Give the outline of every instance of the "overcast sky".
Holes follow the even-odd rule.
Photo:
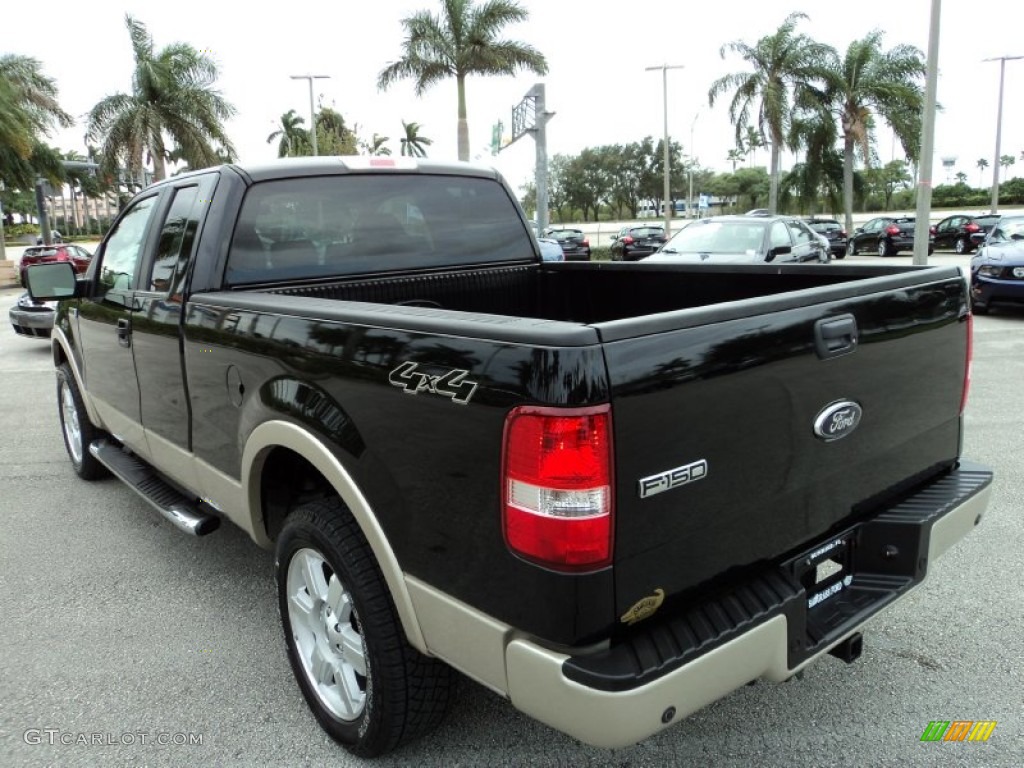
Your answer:
[[[227,127],[243,162],[276,157],[276,146],[265,142],[282,113],[294,108],[309,120],[308,86],[288,76],[308,73],[331,76],[316,83],[315,93],[368,137],[374,132],[391,137],[392,152],[398,154],[402,120],[420,122],[422,134],[434,140],[429,156],[445,160],[456,158],[456,94],[454,80],[441,83],[417,99],[410,83],[399,83],[383,94],[376,90],[377,73],[401,54],[401,19],[420,9],[438,10],[440,0],[392,0],[254,5],[206,1],[64,0],[46,7],[24,2],[5,4],[1,52],[27,54],[42,61],[44,73],[56,79],[63,107],[79,119],[77,126],[50,139],[63,150],[84,150],[84,114],[105,95],[129,90],[133,59],[123,16],[128,12],[147,25],[158,48],[178,40],[211,52],[221,69],[220,89],[239,114]],[[511,109],[536,82],[545,82],[549,109],[557,113],[548,125],[549,154],[576,153],[588,146],[636,141],[663,134],[662,75],[644,68],[665,63],[686,68],[669,72],[668,111],[670,135],[709,168],[727,170],[726,154],[735,145],[725,103],[709,110],[706,93],[715,77],[748,68],[736,56],[718,54],[723,43],[738,39],[750,43],[775,31],[789,12],[801,10],[810,16],[797,29],[840,50],[875,27],[885,30],[885,47],[907,42],[927,51],[931,0],[859,0],[852,2],[745,0],[729,3],[520,0],[530,13],[529,21],[506,29],[506,37],[530,43],[548,57],[549,75],[470,79],[467,95],[472,155],[499,168],[516,187],[532,176],[534,142],[526,137],[494,158],[489,155],[490,127],[500,118],[509,130]],[[940,158],[953,157],[972,185],[980,184],[979,157],[993,161],[1000,63],[981,60],[993,56],[1024,54],[1018,13],[989,0],[943,2],[938,97],[944,108],[937,119],[934,181],[946,181]],[[1016,155],[1015,175],[1024,175],[1024,100],[1024,62],[1007,62],[1001,153]],[[890,160],[894,149],[889,131],[879,130],[877,148],[882,161]],[[762,149],[756,162],[767,166],[767,154]]]

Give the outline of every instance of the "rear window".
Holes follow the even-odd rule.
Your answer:
[[[840,229],[840,225],[837,221],[833,221],[817,220],[819,221],[807,222],[810,227],[815,231],[821,233],[826,233],[836,231]]]
[[[658,237],[664,235],[664,229],[660,227],[642,227],[638,228],[634,228],[630,230],[630,235],[635,238],[652,237]]]
[[[58,252],[57,249],[51,248],[40,248],[37,247],[33,248],[27,248],[23,253],[23,257],[27,256],[34,257],[41,257],[56,256]]]
[[[566,230],[552,230],[548,236],[561,242],[569,240],[580,239],[582,238],[583,234],[581,230],[570,229]]]
[[[992,227],[1000,220],[1001,216],[999,215],[994,215],[992,216],[982,216],[974,218],[974,222],[983,227]]]
[[[227,282],[239,284],[430,267],[440,267],[534,259],[533,245],[514,204],[502,185],[494,180],[457,176],[388,173],[275,180],[254,185],[246,195],[232,241],[227,264]]]

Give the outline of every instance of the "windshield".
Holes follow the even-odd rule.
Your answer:
[[[760,251],[764,240],[765,222],[739,220],[735,221],[710,221],[695,223],[675,233],[662,249],[666,253],[686,253],[733,254]]]
[[[1019,240],[1024,239],[1024,217],[1003,217],[993,230],[992,237],[993,240]]]

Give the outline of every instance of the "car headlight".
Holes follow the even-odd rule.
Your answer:
[[[979,276],[993,277],[997,277],[1001,269],[997,267],[989,265],[984,265],[978,271]]]

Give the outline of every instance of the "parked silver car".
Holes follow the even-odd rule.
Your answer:
[[[696,221],[675,233],[660,249],[641,261],[709,263],[806,262],[827,263],[830,259],[828,244],[805,223],[791,216],[738,215],[712,217]]]

